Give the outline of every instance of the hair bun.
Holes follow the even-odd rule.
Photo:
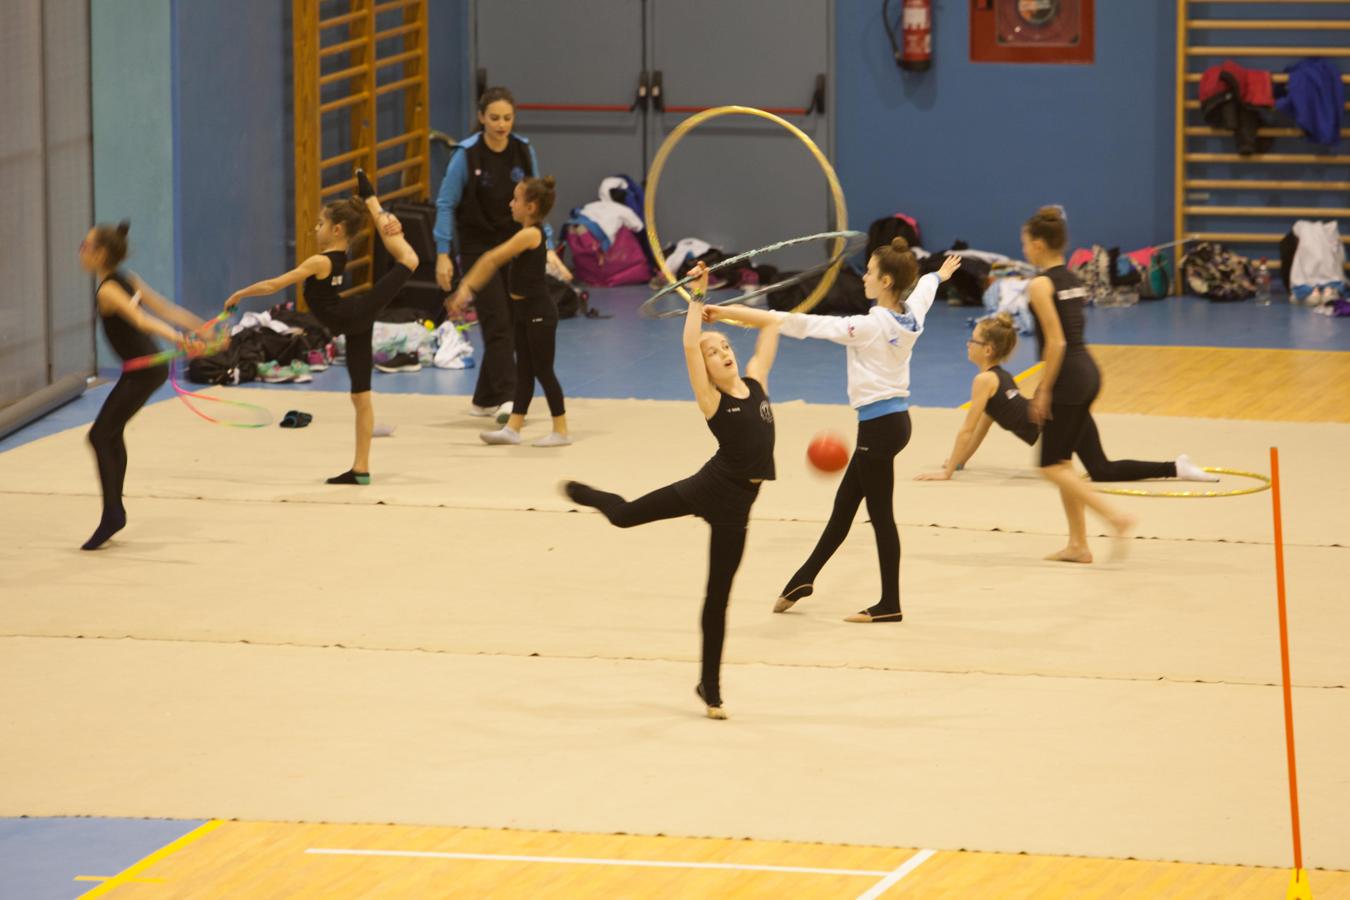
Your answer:
[[[1013,327],[1014,321],[1012,317],[1008,312],[1004,311],[1005,312],[999,312],[993,317],[995,322],[1006,327]]]
[[[1067,219],[1063,206],[1059,205],[1047,205],[1038,209],[1036,215],[1037,217],[1051,220],[1066,221]]]
[[[116,227],[116,232],[121,236],[125,237],[129,232],[131,225],[130,219],[124,219],[119,222]]]
[[[555,177],[551,175],[541,177],[541,179],[545,186],[550,189],[556,188],[556,181]]]
[[[909,252],[911,248],[906,238],[897,235],[889,244],[892,249],[902,253]]]

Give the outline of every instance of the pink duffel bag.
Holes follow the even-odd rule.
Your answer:
[[[650,267],[636,235],[626,228],[620,228],[609,249],[603,252],[596,237],[585,228],[567,228],[566,240],[571,256],[571,268],[576,279],[588,285],[609,287],[621,285],[647,283],[651,276]]]

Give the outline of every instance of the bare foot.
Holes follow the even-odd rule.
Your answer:
[[[1065,548],[1044,558],[1049,561],[1054,561],[1087,564],[1093,563],[1093,556],[1088,548],[1076,548],[1072,546],[1066,546]]]
[[[1111,527],[1114,533],[1109,561],[1118,563],[1124,561],[1129,553],[1131,538],[1137,525],[1137,520],[1134,516],[1122,515],[1110,522]]]

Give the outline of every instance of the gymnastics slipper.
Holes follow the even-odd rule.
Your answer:
[[[773,613],[783,613],[791,609],[796,602],[810,596],[813,592],[813,585],[807,584],[796,586],[783,592],[777,599],[773,609]]]
[[[903,618],[903,612],[874,614],[867,610],[863,610],[856,614],[845,617],[844,621],[855,623],[867,623],[900,622]]]
[[[301,428],[305,427],[312,422],[313,415],[296,410],[291,410],[286,413],[283,419],[279,424],[279,427],[286,428]]]
[[[720,703],[714,706],[708,703],[704,693],[703,687],[700,682],[695,689],[697,695],[705,704],[707,717],[711,719],[722,720],[726,720],[728,716]]]

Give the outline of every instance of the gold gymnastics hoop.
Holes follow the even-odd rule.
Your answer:
[[[847,212],[845,200],[835,172],[828,160],[816,144],[796,126],[775,114],[757,108],[735,105],[709,108],[692,115],[675,127],[659,148],[648,173],[644,207],[647,234],[654,258],[667,283],[672,284],[678,279],[669,271],[656,226],[655,203],[660,176],[671,151],[690,130],[711,119],[728,115],[745,115],[757,117],[776,123],[800,140],[816,160],[826,177],[834,204],[837,220],[833,230],[847,231]],[[792,312],[808,312],[822,300],[836,279],[840,267],[844,261],[842,257],[827,269],[818,285]],[[845,238],[835,238],[834,254],[839,255],[844,248]],[[681,286],[675,290],[688,302],[691,295]]]
[[[1269,490],[1271,480],[1269,476],[1258,473],[1219,467],[1203,467],[1203,471],[1211,473],[1249,478],[1263,483],[1257,486],[1226,491],[1149,491],[1122,488],[1114,489],[1099,489],[1099,493],[1128,496],[1163,498],[1186,498],[1195,499],[1229,497],[1256,493]]]

